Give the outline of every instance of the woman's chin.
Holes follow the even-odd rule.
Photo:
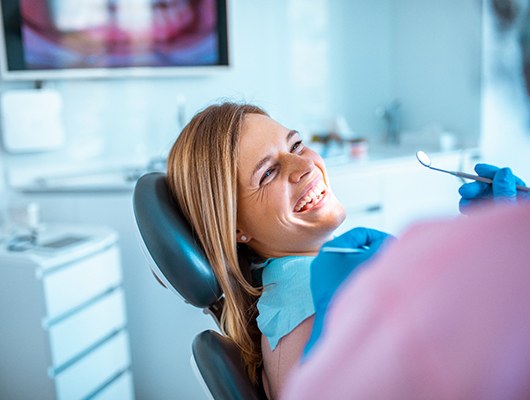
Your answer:
[[[335,200],[329,202],[330,212],[330,222],[334,231],[337,228],[345,221],[346,217],[346,212],[344,208],[340,202],[335,198],[332,198]]]

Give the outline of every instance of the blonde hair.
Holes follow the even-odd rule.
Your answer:
[[[261,293],[261,289],[253,287],[249,267],[240,263],[236,238],[237,208],[237,178],[240,129],[245,114],[253,113],[267,115],[263,110],[256,106],[228,102],[220,104],[212,105],[195,115],[184,128],[170,151],[167,167],[167,176],[169,187],[183,213],[191,224],[224,293],[224,303],[220,321],[221,329],[240,347],[249,376],[253,382],[257,382],[257,371],[263,362],[260,341],[261,336],[256,323],[257,310],[256,303]]]

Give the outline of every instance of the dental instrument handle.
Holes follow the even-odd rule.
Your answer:
[[[454,171],[449,173],[459,177],[470,179],[490,184],[492,183],[492,179],[487,178],[480,176],[466,173],[457,171]],[[525,186],[519,185],[515,187],[520,191],[530,192],[530,188]]]
[[[359,248],[344,248],[340,247],[324,246],[321,250],[322,252],[343,253],[362,253],[369,249],[369,247],[367,246],[363,246]]]
[[[491,184],[492,184],[492,179],[484,177],[478,175],[470,174],[458,171],[452,171],[451,173],[456,176],[486,183]]]

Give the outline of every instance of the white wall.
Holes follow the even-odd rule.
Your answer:
[[[331,104],[335,113],[344,115],[354,131],[359,134],[373,137],[384,130],[384,125],[375,115],[376,108],[386,104],[394,98],[392,78],[393,68],[393,29],[395,16],[392,12],[393,0],[379,0],[368,2],[357,0],[338,2],[330,2],[331,33],[330,46],[330,85],[332,93]]]
[[[479,142],[480,126],[480,103],[481,43],[481,8],[480,1],[474,0],[402,0],[393,3],[392,21],[394,25],[392,29],[393,46],[392,73],[393,93],[402,103],[403,127],[407,130],[418,130],[432,123],[439,123],[446,129],[457,134],[466,144],[475,145]]]
[[[481,22],[481,5],[479,0],[429,0],[377,0],[369,3],[358,0],[329,3],[330,13],[330,32],[329,53],[331,98],[330,103],[334,114],[344,114],[354,131],[375,141],[381,140],[385,130],[384,122],[375,116],[376,108],[386,105],[395,99],[401,101],[402,127],[404,131],[418,132],[437,124],[459,136],[460,142],[467,146],[475,146],[479,143],[480,125]]]

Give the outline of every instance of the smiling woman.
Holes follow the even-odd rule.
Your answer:
[[[334,231],[345,218],[345,211],[330,189],[324,162],[318,154],[304,145],[297,131],[288,129],[269,117],[261,108],[247,104],[223,103],[210,106],[197,114],[182,131],[172,148],[168,160],[168,182],[173,195],[195,231],[225,295],[225,302],[221,322],[224,333],[233,339],[241,349],[251,379],[255,382],[262,378],[269,398],[276,397],[290,368],[298,361],[311,331],[314,312],[309,283],[309,266],[322,244],[330,239]]]

